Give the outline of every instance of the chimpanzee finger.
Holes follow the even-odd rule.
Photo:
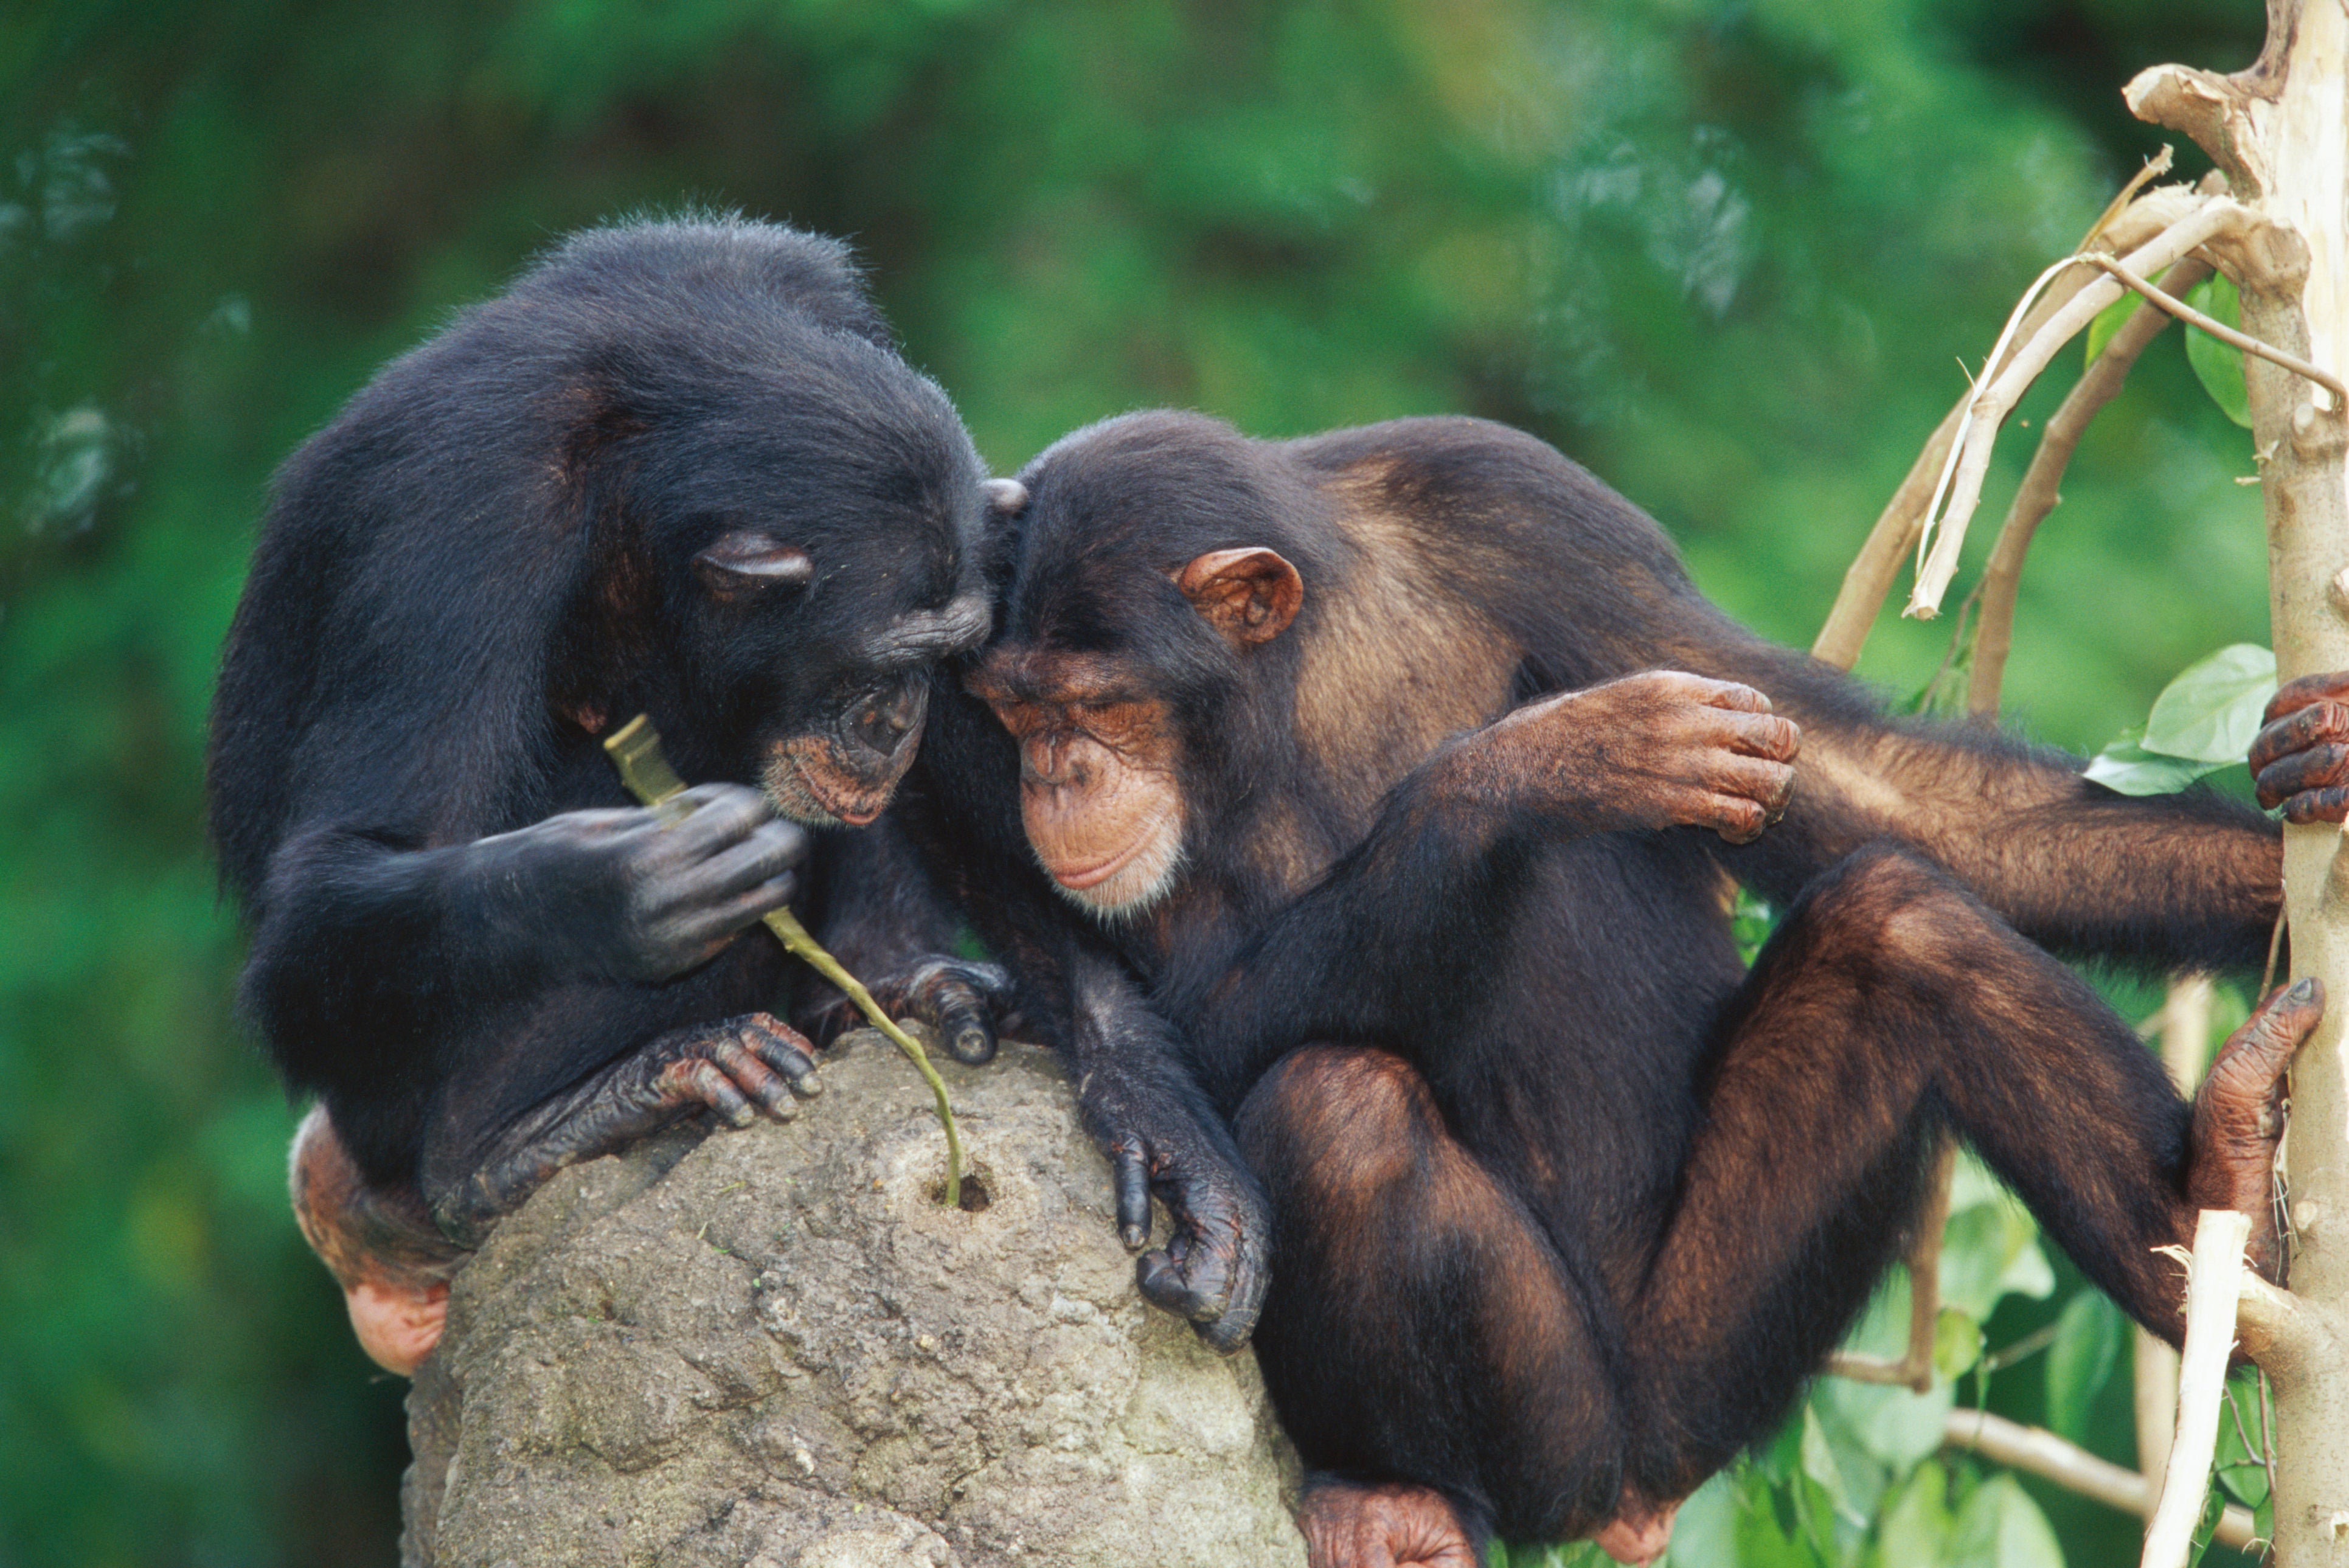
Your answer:
[[[750,889],[802,863],[809,851],[810,836],[799,824],[771,819],[760,824],[747,838],[722,850],[678,878],[696,902],[709,902]]]
[[[1195,1245],[1185,1248],[1185,1255],[1178,1261],[1171,1249],[1148,1252],[1137,1261],[1136,1284],[1141,1294],[1155,1305],[1195,1323],[1214,1323],[1223,1315],[1228,1295],[1228,1273],[1225,1258],[1214,1248]]]
[[[2332,700],[2319,700],[2265,724],[2252,740],[2248,758],[2253,773],[2258,773],[2280,758],[2323,742],[2349,740],[2349,704]]]
[[[1771,714],[1723,712],[1718,719],[1721,745],[1740,754],[1783,763],[1791,763],[1799,752],[1800,730],[1793,722]]]
[[[1698,677],[1703,687],[1698,699],[1706,707],[1766,716],[1773,711],[1773,706],[1764,693],[1741,683]]]
[[[2258,794],[2262,803],[2271,807],[2297,795],[2327,787],[2349,783],[2349,746],[2336,742],[2321,744],[2289,753],[2262,769],[2256,776]]]
[[[1721,755],[1707,783],[1712,789],[1722,794],[1750,799],[1763,807],[1767,823],[1781,818],[1794,795],[1795,770],[1786,763],[1735,754]]]
[[[1753,842],[1765,831],[1771,821],[1768,812],[1759,802],[1741,797],[1716,796],[1712,798],[1713,810],[1710,819],[1701,825],[1712,827],[1725,842],[1740,846]]]
[[[1130,1253],[1139,1253],[1147,1245],[1151,1223],[1149,1177],[1146,1160],[1138,1143],[1123,1140],[1112,1150],[1115,1214],[1122,1243]]]
[[[2281,686],[2264,709],[2263,723],[2269,724],[2284,716],[2323,700],[2333,698],[2349,698],[2349,671],[2319,672],[2297,678]]]
[[[674,824],[664,836],[673,853],[688,860],[699,860],[749,836],[761,822],[771,820],[774,812],[761,791],[742,786],[729,784],[707,784],[687,790],[679,800],[693,807],[691,813]]]
[[[697,1056],[674,1064],[663,1076],[678,1098],[707,1106],[734,1128],[748,1127],[757,1119],[750,1101],[714,1062]]]
[[[761,1060],[782,1075],[793,1093],[807,1099],[818,1097],[823,1091],[812,1045],[800,1034],[768,1013],[757,1013],[745,1017],[740,1038]]]
[[[2318,822],[2342,822],[2349,820],[2349,787],[2333,787],[2317,789],[2292,797],[2283,803],[2282,814],[2285,820],[2297,825]]]
[[[721,944],[771,912],[788,904],[796,892],[796,872],[786,872],[728,901],[682,914],[674,926],[681,942],[706,944]]]
[[[768,1065],[750,1045],[747,1027],[710,1044],[708,1055],[736,1088],[779,1121],[795,1117],[797,1108],[784,1077]]]
[[[1264,1268],[1262,1260],[1245,1251],[1232,1270],[1223,1311],[1211,1322],[1194,1322],[1194,1330],[1211,1350],[1225,1355],[1234,1354],[1247,1345],[1260,1316],[1268,1272]]]
[[[2194,1099],[2193,1158],[2189,1170],[2189,1199],[2200,1208],[2233,1208],[2264,1218],[2273,1150],[2281,1133],[2284,1075],[2296,1050],[2323,1018],[2323,985],[2311,975],[2277,993],[2223,1046]]]

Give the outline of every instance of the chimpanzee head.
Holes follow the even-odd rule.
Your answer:
[[[551,387],[557,491],[585,544],[548,695],[558,717],[595,732],[645,707],[660,718],[690,777],[758,780],[782,813],[815,825],[863,824],[879,814],[911,760],[924,721],[929,666],[985,637],[989,613],[977,552],[985,470],[946,396],[897,356],[839,245],[766,224],[706,222],[599,231],[570,242],[498,304],[566,345],[559,385]]]
[[[979,459],[945,396],[901,359],[843,245],[774,224],[706,216],[619,225],[578,234],[378,376],[282,469],[222,672],[215,724],[216,825],[229,877],[249,894],[285,822],[340,820],[396,839],[443,842],[536,820],[565,768],[604,769],[591,737],[647,710],[688,779],[762,784],[782,812],[814,824],[864,823],[884,808],[919,740],[928,665],[984,639],[989,616],[975,545],[987,500]]]
[[[1166,895],[1187,862],[1222,836],[1289,754],[1300,647],[1288,628],[1308,607],[1307,581],[1331,582],[1339,550],[1322,495],[1225,425],[1194,415],[1158,412],[1115,418],[1062,438],[1021,474],[1026,502],[998,544],[1004,598],[1001,632],[965,682],[1020,742],[1022,819],[1031,845],[1061,893],[1102,915],[1135,914]]]

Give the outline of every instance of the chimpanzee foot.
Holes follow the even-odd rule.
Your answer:
[[[435,1191],[429,1157],[427,1181],[434,1215],[445,1233],[463,1245],[478,1245],[492,1221],[512,1211],[562,1168],[618,1150],[695,1111],[707,1109],[734,1128],[749,1126],[761,1111],[780,1121],[795,1116],[794,1096],[811,1099],[821,1091],[812,1048],[803,1037],[767,1013],[755,1014],[660,1036],[580,1085],[534,1108],[505,1132],[452,1191]]]
[[[352,1328],[363,1350],[380,1367],[408,1377],[437,1344],[445,1325],[449,1279],[468,1255],[444,1239],[418,1193],[370,1187],[363,1181],[322,1105],[313,1109],[296,1131],[289,1161],[291,1195],[297,1222],[306,1239],[342,1287]]]
[[[1679,1502],[1652,1505],[1638,1499],[1627,1487],[1616,1516],[1592,1536],[1593,1542],[1618,1563],[1632,1565],[1652,1563],[1662,1557],[1669,1544]]]
[[[2250,1215],[2252,1224],[2246,1256],[2263,1276],[2274,1280],[2282,1257],[2273,1209],[2272,1165],[2283,1119],[2284,1074],[2294,1052],[2323,1017],[2323,995],[2322,985],[2313,975],[2276,993],[2225,1044],[2195,1099],[2188,1197],[2198,1209],[2232,1209]]]
[[[1476,1568],[1478,1553],[1451,1503],[1434,1490],[1402,1482],[1369,1485],[1319,1479],[1310,1481],[1299,1507],[1299,1524],[1307,1542],[1309,1568]]]

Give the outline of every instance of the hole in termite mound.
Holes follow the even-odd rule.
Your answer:
[[[959,1208],[965,1213],[981,1213],[991,1206],[992,1197],[983,1175],[983,1168],[974,1164],[965,1170],[960,1181]],[[947,1182],[942,1173],[929,1187],[929,1198],[935,1203],[943,1206],[947,1201]]]

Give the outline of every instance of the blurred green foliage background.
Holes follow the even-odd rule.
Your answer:
[[[1268,436],[1433,410],[1489,414],[1549,437],[1664,520],[1708,591],[1764,631],[1806,643],[1865,529],[2032,274],[2068,247],[2158,139],[2126,118],[2116,90],[2137,67],[2167,58],[2231,70],[2257,52],[2258,0],[533,0],[19,1],[0,11],[0,1565],[352,1563],[391,1560],[401,1391],[361,1361],[285,1209],[280,1161],[293,1115],[232,1016],[234,913],[219,903],[200,824],[205,705],[270,469],[379,365],[571,227],[695,199],[853,237],[915,359],[941,379],[1002,471],[1071,426],[1138,405],[1188,404]],[[2026,577],[2009,706],[2042,736],[2090,751],[2136,718],[2168,676],[2223,643],[2265,640],[2262,535],[2247,440],[2196,388],[2173,336],[2089,435]],[[1861,670],[1908,691],[1940,659],[1947,624],[1886,624]],[[2134,1553],[2130,1522],[2030,1482],[2077,1561]],[[2126,1354],[2077,1420],[2098,1450],[2130,1462]],[[2063,1266],[2051,1298],[2010,1297],[1989,1326],[1993,1346],[2054,1319],[2076,1284]],[[2042,1380],[2018,1372],[1992,1380],[1992,1408],[2042,1419]],[[1992,506],[2028,451],[2011,438]]]

